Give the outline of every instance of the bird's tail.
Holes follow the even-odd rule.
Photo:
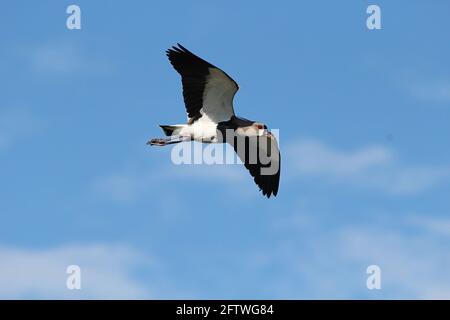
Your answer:
[[[184,127],[180,125],[160,125],[160,126],[164,132],[166,136],[170,136],[179,134],[179,131]]]

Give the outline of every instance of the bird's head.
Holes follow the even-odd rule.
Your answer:
[[[251,131],[252,131],[254,136],[257,136],[270,135],[270,133],[268,130],[267,126],[265,124],[258,122],[254,122],[251,127]]]

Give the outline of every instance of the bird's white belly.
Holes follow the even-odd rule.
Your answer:
[[[217,139],[217,130],[216,132],[217,124],[209,121],[202,121],[200,118],[199,120],[188,126],[183,129],[180,133],[182,135],[190,135],[191,139],[196,141],[210,143],[214,143],[218,142]]]

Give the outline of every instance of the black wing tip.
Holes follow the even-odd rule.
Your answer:
[[[272,190],[272,196],[275,197],[277,196],[278,192],[278,190]],[[271,194],[269,192],[267,195],[267,198],[270,198]]]
[[[178,42],[175,46],[172,46],[166,50],[166,55],[169,56],[172,54],[179,53],[192,53]]]
[[[188,62],[197,64],[205,66],[208,68],[216,68],[215,66],[201,58],[189,50],[179,43],[177,43],[176,46],[172,46],[172,47],[166,50],[166,54],[172,64],[177,60],[182,60],[186,59],[184,63]]]
[[[272,195],[271,191],[267,192],[267,193],[263,191],[263,196],[267,197],[269,200]],[[276,195],[277,194],[273,194],[274,198]]]
[[[280,162],[277,172],[272,175],[262,176],[264,175],[255,176],[254,179],[255,183],[258,185],[264,196],[268,198],[272,197],[270,196],[276,197],[278,193],[279,189],[281,170],[281,164]],[[281,155],[278,156],[281,158]]]
[[[267,190],[261,189],[259,190],[262,191],[263,195],[264,196],[265,196],[269,199],[271,196],[276,197],[278,193],[278,186],[275,187],[277,188]]]
[[[179,73],[180,71],[176,68],[180,66],[180,60],[186,59],[184,58],[187,57],[191,57],[196,56],[179,43],[176,44],[176,45],[169,48],[165,52],[170,62],[175,68]]]
[[[191,52],[179,43],[177,43],[178,49],[180,49],[184,51],[185,52]]]
[[[278,151],[278,156],[279,158],[278,163],[278,167],[276,172],[270,175],[266,174],[262,174],[261,170],[264,165],[260,163],[252,164],[248,163],[248,159],[243,159],[241,155],[239,155],[237,148],[237,144],[233,143],[234,150],[237,152],[241,160],[248,171],[253,178],[254,183],[259,187],[259,191],[262,192],[263,196],[270,198],[271,196],[276,197],[278,193],[279,189],[280,178],[281,172],[281,155]],[[248,142],[247,137],[245,137],[246,141],[245,145],[247,151],[248,146]]]
[[[278,193],[279,185],[279,172],[275,174],[274,173],[274,178],[267,181],[262,180],[258,179],[255,178],[255,183],[259,186],[260,190],[265,197],[270,198],[271,196],[276,197]]]

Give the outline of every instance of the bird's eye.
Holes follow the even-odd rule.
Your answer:
[[[255,126],[259,129],[263,129],[266,127],[264,125],[258,124]]]

